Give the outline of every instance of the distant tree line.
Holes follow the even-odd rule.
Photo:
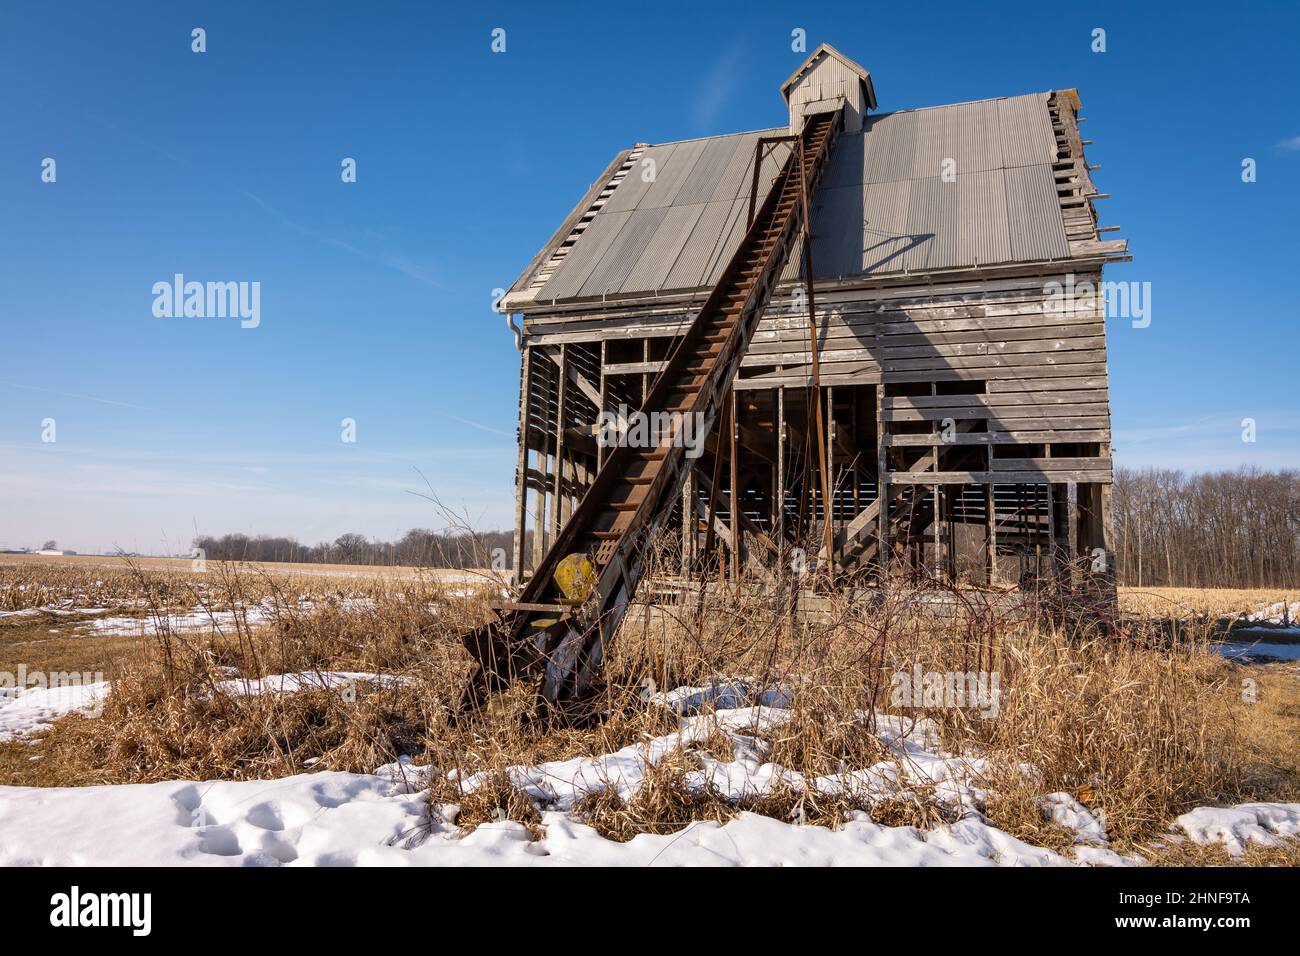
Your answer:
[[[425,529],[412,529],[395,542],[372,539],[356,533],[345,533],[332,542],[305,545],[290,537],[231,533],[217,537],[205,535],[194,538],[193,547],[202,551],[204,557],[211,560],[348,564],[374,566],[452,567],[457,568],[497,566],[507,568],[511,566],[513,533],[505,531],[474,533],[459,530],[442,532]]]
[[[1300,471],[1263,472],[1256,469],[1191,474],[1169,469],[1116,469],[1112,500],[1116,550],[1123,584],[1133,586],[1220,587],[1300,587]]]
[[[1300,471],[1263,472],[1256,469],[1188,474],[1178,470],[1116,469],[1112,500],[1115,545],[1123,585],[1143,587],[1300,587]],[[393,543],[351,532],[332,541],[307,546],[290,537],[239,534],[196,537],[193,544],[209,559],[224,560],[430,567],[483,567],[512,565],[513,534],[507,531],[471,532],[459,528],[447,531],[413,529]]]

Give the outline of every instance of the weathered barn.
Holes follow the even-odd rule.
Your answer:
[[[696,569],[705,550],[724,553],[731,569],[771,564],[802,543],[810,564],[825,563],[825,519],[829,517],[834,567],[871,573],[909,565],[977,582],[1056,573],[1073,563],[1076,576],[1111,572],[1109,514],[1112,462],[1103,304],[1095,294],[1105,262],[1127,258],[1123,239],[1102,239],[1074,89],[880,113],[870,73],[824,44],[781,87],[790,115],[779,128],[651,145],[639,143],[618,153],[505,295],[501,310],[522,316],[522,369],[514,565],[525,580],[558,538],[611,453],[592,433],[601,411],[625,415],[645,404],[674,349],[728,275],[759,208],[772,201],[809,118],[837,116],[823,173],[810,186],[811,255],[797,234],[742,353],[701,456],[687,461],[663,524],[681,532],[683,570]],[[603,485],[588,508],[616,515],[591,540],[615,539],[622,506]]]

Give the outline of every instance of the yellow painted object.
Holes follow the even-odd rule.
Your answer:
[[[588,555],[577,553],[566,556],[558,563],[554,577],[555,584],[563,596],[563,603],[577,606],[584,603],[596,585],[596,575],[594,566]]]

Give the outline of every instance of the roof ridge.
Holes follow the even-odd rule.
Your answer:
[[[1018,94],[990,97],[944,104],[935,104],[928,106],[895,109],[889,111],[870,114],[869,120],[899,113],[914,113],[928,110],[949,108],[968,105],[1014,99],[1023,97],[1048,96],[1054,91],[1049,90]]]
[[[788,125],[781,125],[752,130],[745,130],[729,133],[707,135],[677,140],[671,140],[646,144],[654,147],[682,144],[707,140],[722,139],[739,136],[788,131]]]
[[[914,113],[928,110],[941,109],[1034,96],[1049,96],[1054,90],[1046,90],[1000,96],[986,97],[978,99],[916,107],[902,108],[870,114],[864,121],[874,120],[901,113]],[[706,135],[681,139],[643,144],[657,147],[739,136],[788,131],[788,125],[780,125],[751,130],[745,130],[728,133]]]

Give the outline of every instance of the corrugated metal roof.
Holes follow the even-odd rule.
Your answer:
[[[858,271],[867,274],[898,272],[903,270],[904,258],[908,251],[922,240],[914,235],[908,222],[912,181],[904,180],[895,182],[866,185],[861,265]]]
[[[1068,257],[1068,249],[1051,166],[1057,153],[1045,93],[868,116],[861,133],[841,133],[813,206],[813,267],[824,277],[924,272],[961,267]],[[654,178],[648,182],[641,164],[631,170],[537,296],[543,302],[608,295],[669,293],[703,288],[715,281],[744,233],[756,139],[784,133],[782,128],[649,146],[641,160],[653,160]],[[759,188],[768,189],[790,150],[784,143],[764,162]],[[797,275],[797,262],[784,271]],[[944,179],[946,167],[956,175]]]
[[[737,204],[735,199],[713,202],[704,205],[700,216],[682,244],[679,235],[680,250],[662,282],[657,285],[651,280],[646,287],[657,290],[694,289],[702,286],[711,262],[728,231],[728,220]]]
[[[957,184],[957,219],[964,226],[959,230],[954,255],[954,261],[978,265],[1010,261],[1012,257],[1007,207],[1005,200],[1005,172],[1001,168],[987,171],[968,172],[959,177]]]
[[[702,203],[669,208],[661,224],[649,241],[642,256],[630,272],[619,291],[629,293],[640,291],[649,288],[658,289],[655,283],[666,277],[675,265],[683,247],[681,236],[690,234],[707,205]]]
[[[1007,215],[1010,223],[1011,258],[1016,261],[1035,258],[1063,258],[1069,254],[1053,172],[1049,165],[1010,167],[1005,170]]]
[[[667,205],[649,208],[639,208],[629,213],[627,219],[582,286],[579,295],[584,296],[597,296],[619,291],[630,273],[644,254],[648,245],[663,221],[668,209]]]
[[[611,212],[603,210],[596,216],[542,290],[546,298],[571,298],[577,296],[584,282],[597,265],[619,231],[631,215],[631,211]]]

